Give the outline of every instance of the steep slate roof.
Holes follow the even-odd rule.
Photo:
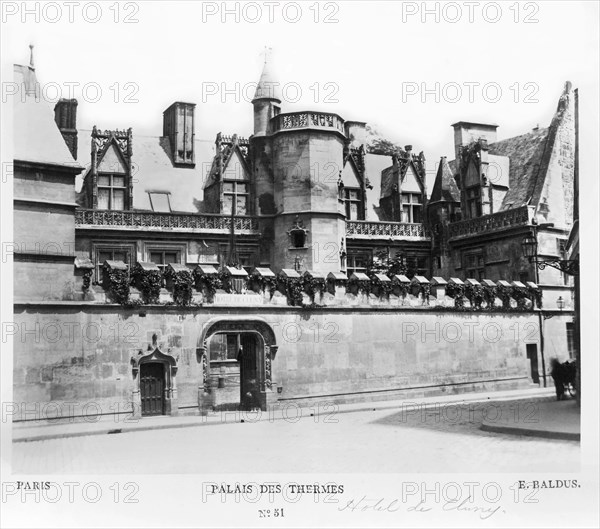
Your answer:
[[[196,213],[202,211],[203,189],[204,183],[213,161],[215,148],[214,141],[195,139],[194,143],[195,157],[195,167],[175,167],[172,163],[168,137],[136,135],[134,130],[133,137],[132,153],[133,165],[133,208],[152,211],[148,191],[164,191],[170,193],[169,200],[173,212],[189,212]],[[91,129],[78,129],[78,162],[89,170],[91,163]],[[76,191],[80,193],[83,183],[83,176],[79,176],[76,180]],[[66,145],[58,133],[65,149]]]
[[[500,210],[513,209],[531,202],[534,188],[539,176],[542,180],[546,177],[541,171],[542,160],[546,147],[549,132],[548,128],[540,128],[529,133],[497,142],[489,146],[489,153],[495,155],[506,156],[510,159],[509,178],[509,189],[505,196]]]
[[[454,174],[450,166],[450,164],[454,165],[454,162],[448,163],[446,157],[442,157],[439,165],[430,199],[429,200],[430,203],[441,201],[454,202],[460,202],[460,192],[454,179]]]
[[[37,82],[34,69],[26,66],[14,65],[15,83],[27,92],[32,91],[31,95],[14,98],[14,159],[19,161],[59,165],[67,165],[75,168],[80,167],[73,158],[55,122],[53,109],[44,98],[38,98],[34,97]]]

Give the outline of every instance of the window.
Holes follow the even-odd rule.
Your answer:
[[[361,190],[357,188],[343,188],[343,202],[344,200],[346,218],[349,220],[363,220],[363,214],[361,204]]]
[[[557,247],[557,252],[560,259],[565,260],[567,259],[567,253],[566,248],[567,240],[558,238],[556,239]],[[569,285],[569,275],[561,271],[562,280],[564,285]]]
[[[358,273],[356,272],[366,273],[367,269],[370,259],[368,255],[363,253],[349,253],[347,257],[347,274],[349,278],[352,273]]]
[[[109,174],[100,174],[98,177],[98,209],[111,210],[125,210],[125,193],[126,189],[125,184],[125,175]]]
[[[170,193],[162,192],[149,192],[150,205],[153,211],[158,212],[171,212],[170,201]]]
[[[223,333],[221,334],[216,334],[211,337],[209,344],[209,357],[211,362],[216,361],[237,361],[237,357],[240,347],[240,334],[229,333],[227,334]]]
[[[471,219],[482,216],[481,193],[481,189],[479,186],[475,186],[466,189],[467,205],[467,211]]]
[[[405,262],[407,270],[405,275],[410,279],[416,275],[423,276],[429,276],[429,265],[427,257],[413,256],[409,256],[405,258]]]
[[[180,262],[180,252],[176,250],[166,250],[152,249],[149,253],[149,258],[150,262],[155,263],[159,268],[163,273],[168,264],[174,264]]]
[[[131,267],[131,260],[132,250],[129,248],[120,248],[117,247],[113,248],[96,248],[96,257],[95,280],[97,283],[101,283],[103,275],[102,272],[102,266],[105,261],[109,260],[118,261],[122,261],[130,267]]]
[[[451,206],[450,213],[450,222],[456,222],[462,220],[462,214],[461,209],[457,207]]]
[[[248,184],[244,182],[230,181],[223,181],[223,213],[228,214],[232,214],[232,208],[234,208],[233,214],[238,215],[248,215],[248,202],[249,198],[248,191]]]
[[[294,248],[304,248],[306,241],[306,231],[301,229],[298,229],[290,231],[291,241]]]
[[[254,254],[238,254],[238,262],[241,267],[250,275],[254,268],[254,264],[255,258]]]
[[[420,194],[410,193],[402,193],[402,215],[401,222],[410,223],[422,223],[422,198]]]
[[[482,252],[478,252],[464,255],[464,267],[466,271],[466,277],[474,279],[480,281],[485,278],[485,267],[484,260]]]
[[[566,322],[566,326],[567,348],[569,356],[569,359],[575,359],[576,354],[575,349],[575,333],[574,324],[571,322]]]

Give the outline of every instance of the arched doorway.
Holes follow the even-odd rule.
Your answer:
[[[137,356],[131,358],[132,371],[136,384],[132,394],[134,416],[177,415],[178,411],[178,404],[176,383],[177,365],[177,358],[169,353],[162,352],[158,347],[155,333],[152,345],[145,354],[140,351]]]
[[[165,415],[165,397],[164,393],[165,387],[165,364],[158,362],[147,362],[140,365],[140,386],[141,416]]]
[[[199,403],[201,411],[234,409],[250,410],[256,408],[267,410],[268,402],[276,399],[276,394],[273,390],[272,371],[272,362],[277,351],[273,329],[263,320],[228,319],[226,320],[214,320],[206,324],[200,337],[197,352],[197,359],[202,365],[203,378],[199,390]]]

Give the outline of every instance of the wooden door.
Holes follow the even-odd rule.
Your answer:
[[[530,361],[531,376],[533,383],[539,384],[538,358],[537,349],[537,344],[526,344],[527,356]]]
[[[149,362],[140,365],[140,387],[142,416],[164,415],[164,389],[165,385],[164,364],[157,362]]]
[[[260,388],[260,382],[258,372],[256,338],[254,334],[250,333],[244,333],[240,335],[240,345],[242,351],[240,357],[240,397],[242,408],[245,409],[256,407]]]

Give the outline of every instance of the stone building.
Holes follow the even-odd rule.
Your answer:
[[[430,195],[427,188],[425,155],[408,145],[389,154],[376,153],[367,143],[366,124],[326,112],[284,112],[269,65],[265,64],[253,98],[254,130],[251,136],[217,134],[214,141],[195,137],[198,106],[178,100],[164,111],[162,135],[137,136],[132,128],[111,131],[77,127],[77,100],[60,100],[53,110],[35,95],[37,81],[34,67],[15,66],[15,74],[29,95],[15,102],[15,276],[14,377],[15,401],[24,404],[16,419],[45,418],[43,410],[57,410],[57,416],[83,414],[65,407],[69,401],[92,406],[102,413],[172,414],[320,401],[338,402],[524,386],[544,382],[547,356],[569,356],[567,329],[573,317],[571,288],[561,276],[547,272],[537,277],[520,250],[520,240],[534,227],[546,254],[557,255],[572,223],[573,198],[566,192],[573,167],[571,87],[566,88],[551,126],[510,140],[496,141],[494,125],[455,123],[456,162],[442,160]]]
[[[522,254],[521,243],[524,236],[530,233],[532,223],[536,224],[541,256],[551,258],[565,258],[567,241],[573,222],[573,189],[575,145],[574,92],[570,83],[566,83],[555,114],[548,128],[536,127],[532,132],[497,142],[497,125],[462,122],[454,123],[455,160],[448,162],[442,157],[434,185],[429,210],[431,228],[434,235],[433,266],[434,274],[495,280],[508,277],[522,282],[533,281],[545,285],[569,285],[569,277],[550,266],[539,272]]]

